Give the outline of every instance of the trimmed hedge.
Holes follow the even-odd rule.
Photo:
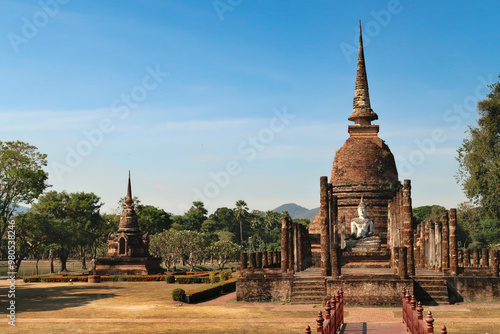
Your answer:
[[[193,284],[206,283],[210,283],[210,277],[207,275],[193,275],[187,276],[181,275],[183,276],[178,275],[180,276],[175,276],[176,282],[180,284]],[[218,281],[220,277],[215,277],[216,281]]]
[[[101,282],[112,281],[142,282],[145,281],[165,281],[165,275],[101,275]],[[22,281],[27,282],[84,282],[88,282],[88,276],[84,275],[80,276],[68,276],[54,275],[52,276],[32,276],[24,277]]]
[[[88,276],[30,276],[28,277],[24,277],[23,280],[25,283],[32,282],[71,282],[69,281],[76,282],[87,282],[88,280]]]
[[[219,283],[207,285],[196,289],[186,291],[186,300],[189,300],[189,303],[194,303],[202,301],[208,299],[212,298],[226,292],[231,292],[236,290],[236,279],[229,279],[231,280],[224,281]]]

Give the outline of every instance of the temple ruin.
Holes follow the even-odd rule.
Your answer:
[[[379,126],[371,123],[379,117],[371,108],[360,24],[359,49],[353,111],[348,120],[355,123],[348,126],[349,137],[335,155],[330,181],[326,176],[320,177],[320,210],[308,229],[283,217],[280,265],[247,264],[247,258],[253,259],[256,254],[242,254],[240,267],[242,271],[237,288],[237,300],[256,301],[283,301],[295,303],[317,303],[329,299],[332,293],[342,287],[348,304],[373,305],[398,305],[403,288],[425,304],[443,304],[466,300],[493,300],[500,297],[499,261],[497,249],[462,253],[458,251],[456,236],[456,209],[450,209],[440,220],[416,224],[412,212],[411,180],[400,182],[393,154],[383,140],[378,137]]]
[[[96,275],[143,275],[160,273],[162,270],[160,266],[161,258],[151,257],[149,253],[149,237],[148,233],[143,234],[139,229],[137,215],[134,208],[131,186],[130,173],[129,174],[127,192],[124,208],[120,216],[119,227],[117,233],[110,233],[107,240],[108,244],[107,256],[96,260]]]

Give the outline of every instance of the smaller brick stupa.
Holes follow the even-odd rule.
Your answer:
[[[155,274],[162,271],[160,266],[161,258],[157,258],[149,256],[149,233],[142,234],[139,228],[137,216],[134,207],[132,196],[130,176],[129,171],[127,194],[123,211],[120,217],[119,228],[116,234],[110,233],[108,237],[108,249],[107,256],[97,260],[96,265],[96,269],[97,275],[140,275]]]

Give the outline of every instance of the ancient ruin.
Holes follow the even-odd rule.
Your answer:
[[[475,251],[473,255],[458,252],[456,237],[456,209],[452,209],[437,222],[415,223],[412,212],[411,180],[400,183],[394,158],[388,146],[378,136],[379,126],[370,123],[379,117],[371,108],[360,24],[359,49],[353,113],[347,118],[355,124],[348,126],[349,137],[335,155],[330,182],[326,176],[320,177],[320,210],[307,230],[286,218],[282,220],[281,267],[247,265],[247,258],[254,259],[256,254],[244,254],[241,258],[242,277],[238,281],[237,300],[254,301],[270,300],[297,303],[316,303],[329,299],[334,291],[341,289],[346,292],[346,304],[377,305],[398,305],[401,301],[401,292],[403,288],[424,304],[454,303],[458,301],[493,300],[500,297],[499,261],[498,250]]]
[[[135,211],[131,188],[130,172],[129,174],[127,192],[124,209],[120,217],[119,228],[117,233],[110,233],[108,237],[108,251],[106,257],[97,259],[96,264],[96,269],[97,275],[122,275],[129,274],[138,275],[155,274],[162,271],[160,264],[162,259],[149,256],[149,237],[148,233],[142,234],[138,225],[137,215]]]

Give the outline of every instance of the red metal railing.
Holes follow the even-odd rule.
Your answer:
[[[323,318],[322,310],[318,312],[318,318],[316,319],[317,325],[317,333],[330,334],[334,334],[339,333],[341,328],[344,321],[344,311],[343,290],[341,289],[334,294],[332,296],[331,300],[326,302],[325,313],[325,318]],[[311,334],[311,327],[307,325],[305,333],[307,334]]]
[[[403,318],[403,322],[406,326],[407,330],[412,334],[425,334],[434,333],[434,328],[433,326],[434,320],[432,316],[432,312],[428,311],[426,319],[423,319],[423,308],[421,302],[417,302],[413,294],[410,299],[410,296],[408,291],[403,287],[402,294],[402,302]],[[446,326],[442,326],[441,334],[447,334]]]

